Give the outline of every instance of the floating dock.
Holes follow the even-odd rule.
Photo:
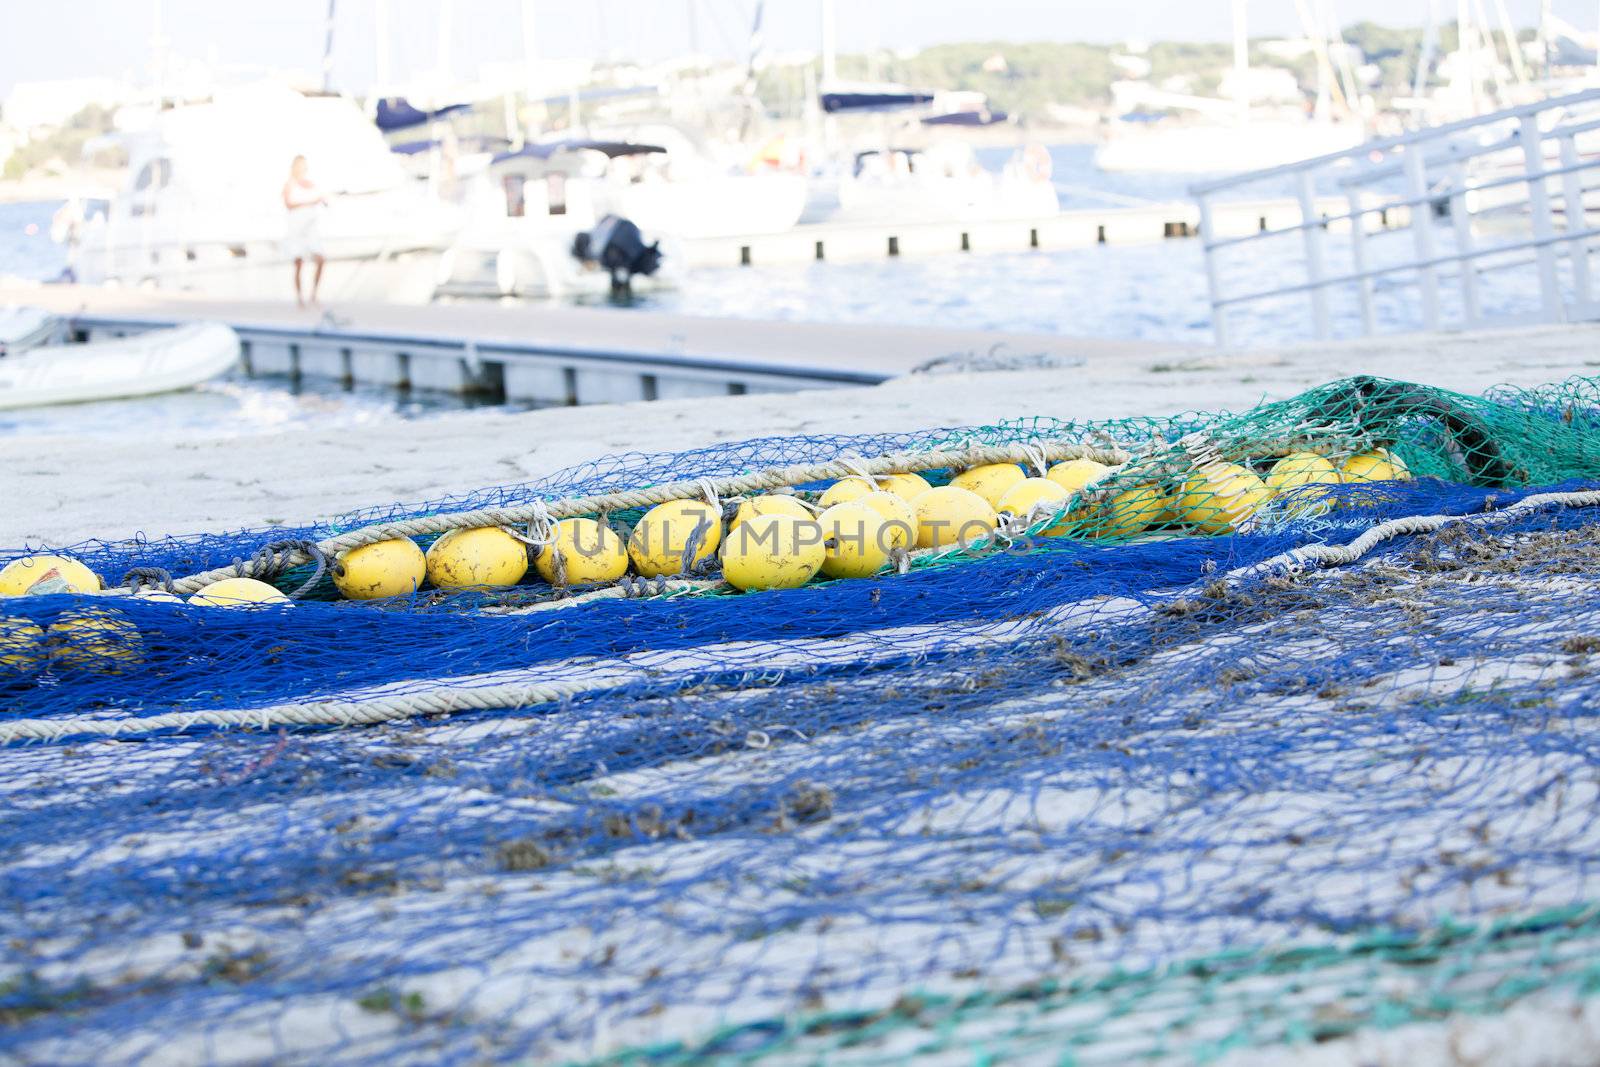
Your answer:
[[[1200,211],[1193,201],[1173,201],[1132,206],[1066,210],[1047,216],[989,220],[950,219],[895,222],[826,222],[800,225],[782,232],[684,240],[679,242],[688,267],[764,266],[812,261],[857,262],[890,257],[913,257],[957,253],[984,253],[1085,248],[1100,244],[1133,244],[1199,236]],[[1211,223],[1217,238],[1239,237],[1298,223],[1302,204],[1292,197],[1214,202]],[[1317,198],[1315,207],[1327,216],[1342,216],[1349,208],[1344,197]],[[1386,226],[1392,221],[1385,216],[1379,224]]]
[[[323,312],[278,303],[205,299],[189,295],[80,286],[44,286],[0,292],[0,302],[42,305],[65,317],[79,339],[116,337],[191,321],[220,321],[234,327],[243,344],[243,365],[251,376],[280,376],[485,396],[489,399],[531,404],[588,404],[877,384],[935,360],[1000,352],[1063,364],[1106,354],[1170,352],[1183,345],[966,330],[704,318],[597,308],[571,308],[480,302],[430,305],[342,304]]]

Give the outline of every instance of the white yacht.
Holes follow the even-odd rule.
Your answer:
[[[598,136],[621,142],[658,146],[660,151],[628,159],[626,168],[614,168],[610,189],[613,212],[633,220],[644,230],[684,239],[784,232],[799,222],[807,197],[807,179],[803,173],[763,168],[750,160],[730,157],[748,154],[744,146],[731,146],[723,152],[674,124],[656,123],[591,131]]]
[[[256,299],[293,299],[292,267],[283,250],[287,216],[280,193],[294,156],[305,155],[313,182],[330,197],[318,225],[327,263],[320,290],[321,302],[355,299],[422,301],[431,298],[442,254],[460,227],[460,210],[433,195],[427,185],[407,175],[369,118],[350,100],[337,96],[305,94],[275,83],[219,90],[206,102],[123,109],[114,138],[128,154],[127,181],[105,213],[73,228],[73,269],[79,281],[195,291],[209,296]]]
[[[660,146],[635,142],[576,139],[531,144],[495,155],[485,168],[466,182],[464,227],[444,259],[439,274],[438,296],[553,297],[603,294],[610,290],[655,288],[675,284],[683,262],[672,239],[656,231],[631,231],[606,221],[629,222],[621,213],[621,196],[642,157],[664,152]],[[607,263],[607,247],[616,246]]]

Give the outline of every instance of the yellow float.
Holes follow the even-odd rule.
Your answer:
[[[998,524],[998,517],[992,506],[978,494],[958,486],[948,485],[927,490],[912,501],[918,521],[917,547],[926,549],[968,545],[990,535]]]
[[[333,581],[340,594],[351,600],[379,599],[409,595],[422,586],[427,574],[426,556],[412,539],[402,537],[378,542],[339,552],[333,572]]]
[[[819,506],[825,509],[836,504],[859,499],[869,494],[880,492],[886,492],[910,501],[931,487],[925,479],[914,473],[896,473],[869,478],[862,476],[851,476],[838,480],[826,490],[818,500]]]
[[[26,619],[0,616],[0,679],[13,675],[30,675],[42,667],[48,656],[44,631],[40,626]]]
[[[856,502],[862,503],[879,513],[889,524],[888,531],[893,541],[891,548],[909,548],[916,542],[917,516],[913,505],[903,497],[886,491],[877,491],[858,498]]]
[[[204,587],[191,596],[188,603],[197,606],[238,608],[269,604],[287,604],[291,602],[287,596],[273,586],[257,579],[245,577],[235,577],[220,580]]]
[[[73,610],[65,613],[47,629],[46,645],[56,665],[61,668],[93,671],[101,673],[117,673],[144,661],[144,640],[134,623],[120,612],[98,607]]]
[[[879,491],[875,482],[866,478],[856,476],[843,478],[835,482],[824,491],[818,501],[819,506],[826,509],[836,504],[856,500]]]
[[[992,463],[967,469],[953,477],[949,484],[972,491],[984,499],[995,509],[1000,509],[1000,500],[1012,487],[1025,480],[1027,475],[1019,465],[1014,463]]]
[[[1048,478],[1035,477],[1022,480],[1009,489],[999,502],[998,511],[1019,517],[1030,524],[1035,520],[1061,510],[1071,494],[1057,482]],[[1046,536],[1058,536],[1066,532],[1068,527],[1063,520],[1040,532]]]
[[[729,526],[730,532],[744,522],[759,515],[774,514],[782,514],[801,519],[809,519],[814,517],[813,512],[795,496],[782,494],[769,494],[749,498],[741,502]]]
[[[426,578],[437,588],[449,590],[502,588],[512,586],[520,582],[528,570],[528,556],[526,544],[497,526],[450,531],[434,542],[425,555]]]
[[[101,590],[102,584],[98,576],[85,565],[69,557],[58,555],[37,555],[17,558],[0,569],[0,596],[22,596],[38,585],[40,592],[92,593]]]
[[[614,582],[625,576],[628,569],[628,551],[623,539],[608,526],[589,518],[570,518],[558,522],[553,529],[554,543],[540,548],[533,564],[537,572],[548,584],[561,584],[558,579],[564,577],[565,584],[581,585]],[[556,567],[556,554],[559,550],[561,557],[561,572]]]
[[[1159,487],[1152,485],[1136,485],[1114,493],[1100,510],[1096,511],[1091,522],[1086,527],[1078,527],[1086,533],[1096,537],[1134,537],[1163,518],[1170,505],[1170,496]]]
[[[1110,473],[1112,467],[1087,459],[1071,459],[1052,465],[1045,476],[1069,492],[1075,492],[1088,487]]]
[[[1196,469],[1186,481],[1178,506],[1180,520],[1205,533],[1224,533],[1239,528],[1271,495],[1271,491],[1257,475],[1238,464],[1213,462]]]
[[[681,574],[690,538],[697,529],[701,531],[691,565],[696,565],[713,556],[722,540],[720,511],[704,501],[687,499],[670,501],[650,509],[635,527],[628,542],[628,552],[638,573],[648,578]]]
[[[904,534],[898,526],[898,519],[893,523],[879,510],[863,499],[834,505],[822,513],[819,519],[826,541],[826,556],[820,568],[825,575],[836,578],[860,578],[875,574],[884,568],[892,550],[905,545]],[[903,501],[889,494],[883,494],[903,505]]]
[[[1290,453],[1276,460],[1264,480],[1267,487],[1275,494],[1298,487],[1315,484],[1338,484],[1341,480],[1340,472],[1331,461],[1316,453],[1303,451]]]
[[[914,502],[917,497],[930,489],[930,484],[920,475],[913,473],[895,473],[879,479],[878,489],[901,497],[909,502]]]
[[[824,564],[826,556],[823,528],[815,519],[773,514],[754,517],[729,534],[721,549],[722,575],[728,583],[741,590],[763,590],[796,588],[809,582]]]
[[[1274,497],[1291,492],[1293,503],[1288,506],[1287,513],[1299,517],[1314,515],[1326,511],[1329,505],[1325,491],[1306,489],[1305,486],[1336,485],[1341,481],[1339,470],[1331,461],[1316,453],[1303,451],[1288,454],[1278,459],[1270,469],[1264,480],[1269,491]]]
[[[1340,474],[1344,483],[1360,483],[1386,481],[1407,481],[1413,478],[1405,462],[1386,449],[1374,449],[1369,451],[1353,455],[1343,463]]]

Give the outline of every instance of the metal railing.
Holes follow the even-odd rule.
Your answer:
[[[1194,184],[1189,188],[1198,203],[1213,326],[1218,345],[1232,342],[1228,315],[1244,307],[1303,293],[1308,297],[1312,335],[1323,340],[1341,333],[1378,333],[1378,285],[1413,284],[1417,311],[1401,328],[1439,329],[1600,318],[1600,307],[1591,288],[1590,243],[1600,230],[1588,223],[1584,192],[1600,190],[1600,88],[1363,143],[1357,147],[1295,163]],[[1219,233],[1214,226],[1215,201],[1249,186],[1293,184],[1298,221],[1236,234]],[[1229,278],[1222,254],[1231,249],[1259,253],[1258,242],[1300,234],[1302,253],[1292,261],[1270,260],[1281,284],[1251,287]],[[1537,278],[1537,307],[1486,310],[1482,278],[1490,272],[1522,270],[1531,267]],[[1319,209],[1319,190],[1342,192],[1345,210],[1331,215]],[[1329,252],[1330,234],[1348,238],[1339,243],[1348,268]],[[1453,281],[1460,295],[1446,307],[1446,283]],[[1335,300],[1348,315],[1335,326]],[[1373,262],[1380,239],[1388,259]],[[1596,179],[1586,186],[1583,174],[1593,169]],[[1297,264],[1304,280],[1292,276]]]

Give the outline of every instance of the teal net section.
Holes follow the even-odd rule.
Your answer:
[[[679,455],[613,457],[541,482],[356,514],[329,525],[67,548],[109,586],[184,581],[217,568],[253,574],[290,600],[245,608],[73,589],[70,567],[0,609],[0,1063],[1111,1063],[1281,1058],[1404,1027],[1443,1027],[1543,1011],[1569,1029],[1596,1018],[1600,853],[1600,409],[1592,380],[1475,398],[1363,378],[1241,414],[1096,424],[1040,420],[872,438],[772,438]],[[732,540],[736,479],[890,458],[937,489],[975,484],[997,448],[1050,469],[1095,451],[1100,475],[1037,508],[999,508],[972,544],[908,546],[873,575],[746,591],[730,584],[725,549],[660,578],[560,585],[528,567],[513,583],[352,601],[335,584],[341,536],[435,544],[445,529],[511,529],[536,562],[548,534],[516,508],[593,517],[631,539],[649,507],[622,493],[717,498],[718,536]],[[1274,468],[1300,453],[1344,474],[1273,484]],[[849,472],[783,485],[818,506]]]

